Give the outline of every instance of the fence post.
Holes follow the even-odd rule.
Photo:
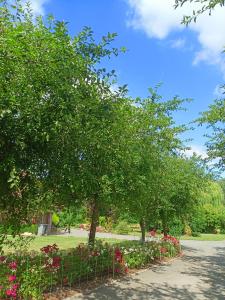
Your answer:
[[[113,251],[113,263],[112,261],[113,265],[112,268],[113,274],[113,278],[114,280],[115,270],[115,251],[114,247],[112,247]]]

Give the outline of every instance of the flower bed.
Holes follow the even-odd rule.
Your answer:
[[[113,246],[106,243],[96,242],[95,246],[91,248],[86,245],[82,244],[73,249],[60,251],[56,245],[49,245],[41,249],[40,253],[28,253],[18,255],[12,254],[5,256],[0,256],[0,299],[42,299],[43,292],[50,291],[56,287],[70,286],[75,285],[85,280],[90,280],[100,275],[107,274],[113,276],[117,274],[124,274],[128,272],[128,268],[138,268],[143,267],[156,260],[165,257],[170,257],[178,255],[180,251],[179,242],[174,238],[168,236],[159,241],[155,241],[147,242],[143,244],[137,241],[123,242]]]

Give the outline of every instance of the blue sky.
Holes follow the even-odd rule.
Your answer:
[[[219,85],[224,82],[225,74],[225,57],[221,53],[225,40],[225,8],[218,8],[211,17],[207,15],[200,17],[198,22],[187,28],[180,24],[183,14],[190,14],[193,8],[190,4],[179,10],[173,10],[174,0],[63,0],[32,0],[33,6],[36,13],[46,14],[51,13],[58,19],[68,21],[71,35],[75,35],[85,26],[91,26],[97,39],[109,32],[118,32],[118,37],[113,45],[118,46],[124,46],[128,49],[127,53],[123,54],[107,63],[108,68],[117,70],[119,84],[128,84],[130,96],[148,96],[148,87],[155,86],[159,81],[163,83],[160,92],[166,100],[177,94],[183,98],[193,98],[193,102],[187,105],[188,112],[176,114],[176,121],[181,122],[189,122],[198,117],[199,112],[206,110],[208,106],[219,94]],[[199,128],[185,135],[186,138],[193,138],[191,145],[196,154],[204,154],[205,128]]]

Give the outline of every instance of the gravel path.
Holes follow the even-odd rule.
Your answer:
[[[149,269],[113,282],[102,286],[85,295],[77,295],[66,300],[104,300],[133,299],[137,300],[160,299],[182,300],[201,299],[219,300],[225,299],[225,242],[187,241],[182,242],[184,252],[184,256],[180,258],[176,259],[169,263],[158,266],[154,266]]]
[[[96,233],[96,237],[101,238],[108,238],[124,240],[139,240],[140,238],[141,237],[129,235],[124,235],[108,233]],[[60,234],[63,236],[67,236],[84,237],[88,237],[89,231],[77,229],[71,229],[71,233],[64,233]]]

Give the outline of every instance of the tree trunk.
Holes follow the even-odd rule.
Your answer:
[[[168,227],[165,221],[162,222],[163,231],[163,235],[166,236],[168,235],[169,231]]]
[[[141,240],[144,244],[145,240],[145,228],[146,230],[145,225],[145,221],[143,217],[140,221],[141,233]]]
[[[94,201],[93,202],[92,208],[91,225],[89,235],[89,239],[88,244],[90,245],[94,245],[96,232],[96,228],[98,224],[99,218],[99,210],[98,205],[96,200]]]

